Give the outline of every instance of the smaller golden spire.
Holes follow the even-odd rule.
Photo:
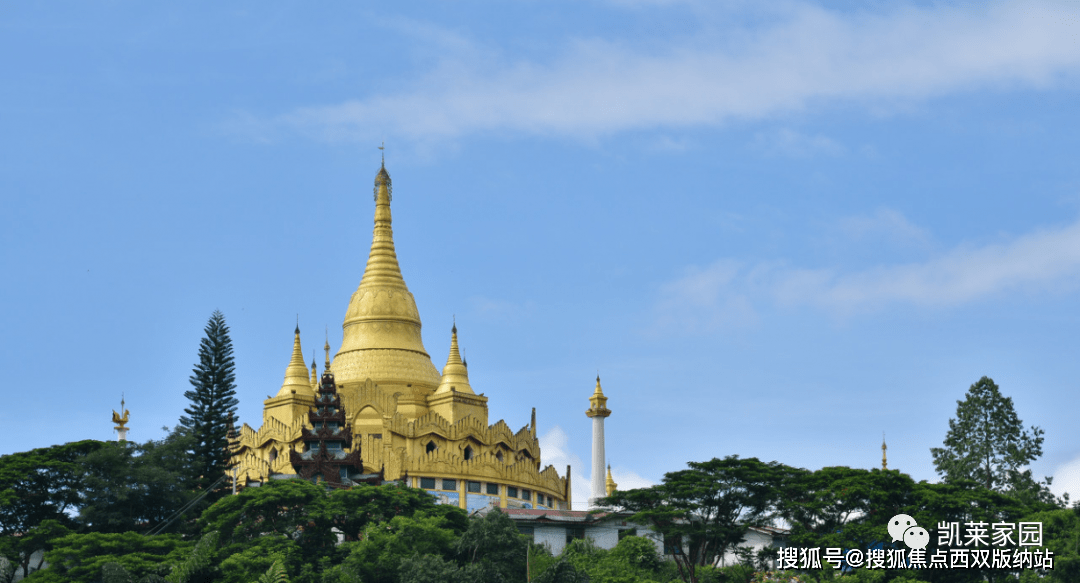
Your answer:
[[[617,485],[614,481],[612,476],[610,463],[607,467],[607,474],[605,486],[607,496],[611,496],[615,491],[617,489]]]
[[[461,359],[457,336],[456,317],[452,329],[451,344],[447,362],[443,369],[440,383],[435,393],[438,394],[452,392],[475,394],[469,383],[467,370]]]
[[[314,396],[314,391],[311,386],[308,374],[308,370],[304,362],[301,345],[299,328],[297,323],[294,333],[294,344],[292,357],[287,367],[283,384],[277,395],[278,396],[287,396],[293,393]]]
[[[611,411],[606,406],[607,398],[602,392],[599,375],[597,375],[596,382],[596,386],[593,395],[589,398],[591,406],[586,412],[586,415],[591,418],[594,417],[607,417],[611,415]]]
[[[313,358],[311,363],[310,372],[310,382],[312,386],[313,390],[317,390],[318,384],[317,367],[315,357],[315,352],[313,349]]]
[[[887,461],[886,452],[887,448],[885,440],[885,435],[883,431],[883,440],[881,448],[882,450],[882,469],[887,471]]]
[[[324,373],[329,371],[331,366],[330,355],[330,346],[328,340],[328,326],[326,332],[326,340],[324,345],[325,357],[324,369]]]

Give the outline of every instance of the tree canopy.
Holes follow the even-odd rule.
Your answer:
[[[100,449],[105,443],[97,441],[86,440],[57,446],[0,456],[0,536],[24,533],[46,520],[56,520],[70,527],[76,525],[70,513],[81,505],[84,482],[84,473],[81,463],[82,458]]]
[[[1046,499],[1048,493],[1043,486],[1032,479],[1030,471],[1023,468],[1042,455],[1043,430],[1036,426],[1025,429],[1015,410],[1012,398],[1003,396],[993,380],[984,376],[969,388],[964,400],[958,402],[956,418],[949,419],[949,427],[942,448],[931,448],[936,471],[947,481],[974,479],[988,490],[1023,495],[1036,491],[1036,497]]]
[[[764,523],[778,504],[781,486],[796,471],[776,462],[765,463],[757,459],[728,456],[722,459],[716,458],[706,462],[689,462],[688,469],[665,474],[661,484],[647,488],[616,492],[600,501],[601,505],[633,513],[632,521],[648,525],[663,536],[687,582],[697,582],[697,568],[712,563],[715,558],[742,541],[751,526]]]

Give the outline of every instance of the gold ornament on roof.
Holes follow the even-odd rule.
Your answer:
[[[593,395],[589,398],[591,406],[586,412],[586,415],[591,418],[594,417],[607,417],[611,415],[611,411],[606,407],[607,397],[603,394],[600,383],[600,378],[598,374],[596,381],[596,386]]]
[[[886,447],[884,432],[883,435],[883,440],[881,448],[882,450],[882,469],[887,471],[887,460],[886,455],[887,445]]]
[[[114,410],[112,412],[112,422],[118,425],[114,428],[118,431],[122,431],[127,430],[126,424],[129,419],[129,411],[124,408],[125,404],[123,398],[121,404],[121,409],[123,412],[122,416]]]

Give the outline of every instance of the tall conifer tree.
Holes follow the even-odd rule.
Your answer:
[[[230,466],[227,448],[229,423],[236,410],[238,402],[236,398],[233,350],[224,316],[220,311],[214,311],[205,329],[205,336],[201,341],[198,355],[199,359],[189,380],[194,389],[185,392],[185,397],[192,403],[185,410],[186,416],[180,418],[181,424],[194,439],[192,455],[192,470],[196,485],[203,489],[218,479]]]

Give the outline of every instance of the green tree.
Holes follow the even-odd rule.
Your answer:
[[[542,573],[533,580],[536,583],[589,583],[590,579],[587,574],[578,569],[565,555],[555,562]]]
[[[83,473],[79,460],[103,446],[103,442],[87,440],[23,452],[0,456],[0,537],[24,533],[46,520],[52,519],[70,527],[77,526],[69,514],[74,510],[78,510],[81,503],[80,493],[83,488]]]
[[[52,549],[55,541],[73,532],[57,520],[47,519],[40,524],[32,528],[21,536],[0,537],[0,555],[10,560],[13,571],[11,577],[13,578],[16,570],[20,571],[23,578],[27,577],[31,571],[41,569],[44,562],[44,555],[39,555],[35,562],[34,557],[35,553],[48,551]],[[1,575],[0,583],[8,583]]]
[[[205,510],[199,519],[199,523],[204,533],[219,532],[222,544],[229,553],[246,548],[250,542],[265,536],[283,536],[296,541],[311,555],[318,554],[317,550],[333,546],[334,536],[331,530],[331,516],[328,510],[328,498],[324,489],[305,480],[271,480],[258,487],[246,488],[237,495],[223,498]]]
[[[342,562],[339,572],[357,577],[366,583],[397,583],[402,572],[402,564],[415,555],[433,555],[451,558],[456,534],[451,530],[444,528],[445,520],[436,516],[425,516],[421,513],[414,517],[396,516],[387,522],[368,525],[360,542],[342,544],[350,554]]]
[[[227,437],[228,426],[235,413],[237,406],[232,342],[223,314],[219,311],[214,311],[205,329],[205,336],[201,341],[198,354],[199,362],[195,366],[190,381],[194,389],[186,391],[184,396],[190,401],[190,406],[184,410],[186,415],[180,419],[181,425],[194,439],[191,451],[191,463],[193,474],[199,489],[204,489],[217,480],[230,466]]]
[[[119,533],[92,533],[67,535],[53,541],[54,548],[45,553],[46,568],[32,573],[26,583],[97,583],[101,580],[104,566],[108,563],[117,563],[136,580],[151,574],[161,576],[169,573],[170,565],[182,562],[192,544],[183,542],[177,535],[163,535],[147,537],[135,532]]]
[[[441,556],[430,554],[425,555],[416,554],[402,561],[399,567],[399,583],[428,583],[432,582],[447,583],[466,583],[462,569],[453,561],[447,560]]]
[[[91,530],[98,532],[124,532],[134,530],[147,530],[162,523],[195,497],[186,479],[189,471],[186,452],[190,445],[190,439],[183,430],[175,429],[161,440],[150,440],[144,443],[124,442],[108,442],[86,456],[80,463],[83,473],[82,507],[78,519]]]
[[[483,515],[470,518],[468,528],[457,541],[456,550],[459,558],[473,575],[470,581],[504,580],[520,579],[525,574],[528,542],[508,515],[495,507]]]
[[[1037,483],[1024,467],[1042,455],[1043,430],[1034,426],[1028,432],[1018,417],[1011,398],[1003,396],[993,380],[985,376],[970,387],[963,401],[958,401],[957,416],[949,421],[949,430],[944,441],[944,447],[931,449],[936,470],[947,481],[962,479],[975,479],[987,489],[1021,496],[1034,490],[1038,498],[1048,500],[1049,477],[1044,484]]]
[[[737,455],[720,459],[688,463],[689,469],[665,474],[661,484],[647,488],[616,492],[610,497],[603,499],[601,504],[634,513],[631,521],[647,524],[664,537],[665,543],[675,551],[673,557],[684,581],[697,583],[697,568],[711,563],[716,556],[741,542],[750,526],[765,523],[776,509],[781,485],[794,470],[776,462],[764,463],[755,458],[740,459]]]
[[[890,540],[887,536],[887,525],[889,518],[911,507],[914,482],[910,477],[895,470],[865,469],[842,467],[827,467],[813,472],[802,470],[791,473],[785,483],[784,494],[779,506],[781,516],[792,525],[790,541],[797,546],[856,548],[865,551],[875,544]]]
[[[276,564],[287,573],[298,573],[307,559],[299,544],[288,537],[268,535],[246,543],[232,545],[222,553],[227,557],[220,561],[218,583],[248,583],[258,578]]]
[[[1026,516],[1022,520],[1026,522],[1040,522],[1043,526],[1043,546],[1054,553],[1054,569],[1031,573],[1030,580],[1046,583],[1072,583],[1080,580],[1080,503],[1070,509],[1061,509],[1041,512]],[[1021,583],[1026,583],[1022,576]]]
[[[390,485],[377,486],[368,484],[360,484],[350,488],[333,491],[329,498],[328,510],[334,527],[340,530],[347,541],[358,540],[366,527],[373,523],[386,522],[398,515],[410,516],[422,511],[428,513],[433,512],[437,505],[433,497],[424,491],[404,486]],[[460,522],[464,528],[465,514],[457,511]]]

